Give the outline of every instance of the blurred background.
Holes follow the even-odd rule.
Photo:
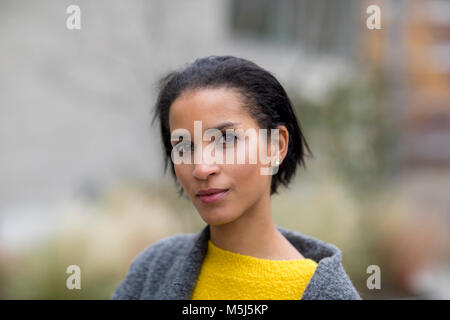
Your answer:
[[[279,0],[209,0],[47,1],[1,0],[0,5],[0,299],[109,299],[137,254],[156,241],[175,234],[199,232],[205,225],[187,198],[179,198],[169,173],[164,174],[158,128],[151,126],[151,114],[156,94],[156,82],[164,73],[183,66],[197,58],[210,55],[233,55],[249,59],[272,72],[285,87],[295,104],[300,123],[315,158],[307,158],[307,170],[299,170],[291,186],[272,198],[273,216],[276,224],[335,244],[343,251],[343,264],[363,299],[450,299],[450,1],[438,0],[359,1],[355,0]],[[67,7],[74,4],[81,8],[81,30],[66,29]],[[68,290],[66,269],[70,264],[81,267],[81,290]],[[366,8],[374,3],[381,8],[381,29],[368,30]],[[381,289],[369,290],[366,283],[370,264],[381,268]]]

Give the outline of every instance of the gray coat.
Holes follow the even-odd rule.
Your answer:
[[[160,240],[150,246],[140,253],[133,261],[126,277],[119,285],[111,299],[125,299],[166,300],[170,299],[189,300],[195,285],[204,258],[206,254],[208,241],[210,234],[209,224],[196,234],[180,234]],[[304,292],[302,299],[307,300],[315,299],[336,300],[361,299],[344,269],[341,262],[342,253],[336,246],[291,230],[276,226],[277,228],[305,258],[310,258],[316,261],[318,265],[314,274]]]

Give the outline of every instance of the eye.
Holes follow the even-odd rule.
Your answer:
[[[180,152],[184,154],[185,153],[189,152],[193,150],[193,145],[189,143],[180,143],[176,145],[175,144],[174,148],[176,152]]]
[[[235,134],[231,133],[223,133],[221,137],[219,138],[218,143],[221,143],[229,145],[234,144],[234,143],[237,139],[237,136]]]

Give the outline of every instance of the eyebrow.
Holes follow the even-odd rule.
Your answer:
[[[240,123],[230,122],[226,122],[224,123],[223,123],[215,127],[209,128],[207,129],[214,129],[221,130],[225,128],[231,127],[237,125],[241,124]]]
[[[206,130],[213,129],[222,130],[226,128],[232,127],[240,124],[241,123],[233,122],[227,121],[229,122],[225,122],[214,127],[209,128]],[[177,145],[179,143],[187,137],[183,135],[183,136],[178,137],[181,139],[177,141],[176,141],[174,145],[173,146]]]

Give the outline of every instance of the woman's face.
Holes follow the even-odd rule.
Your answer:
[[[185,92],[173,102],[169,115],[169,121],[171,133],[178,129],[186,129],[190,135],[190,139],[172,141],[172,147],[182,142],[183,152],[192,154],[191,163],[174,164],[175,173],[185,192],[191,200],[205,222],[210,225],[222,225],[233,221],[237,219],[264,197],[270,197],[270,191],[271,175],[262,175],[260,169],[269,167],[271,164],[260,164],[259,149],[267,150],[269,139],[264,141],[259,134],[257,140],[252,140],[256,143],[257,159],[256,163],[249,163],[249,153],[254,151],[249,146],[250,142],[238,144],[232,135],[216,141],[214,137],[208,141],[201,140],[202,148],[201,154],[195,155],[197,164],[194,160],[194,148],[190,148],[189,145],[194,145],[194,121],[201,121],[201,128],[202,138],[205,131],[210,128],[216,128],[225,123],[235,123],[220,130],[225,134],[226,129],[243,129],[243,132],[252,129],[259,133],[259,126],[255,121],[242,107],[243,103],[241,96],[237,91],[229,88],[217,88],[215,89],[199,89]],[[213,188],[228,190],[220,195],[199,197],[199,191]],[[226,151],[234,147],[234,161],[229,161],[225,156]],[[238,163],[237,154],[245,155],[245,163]],[[204,160],[207,153],[213,156],[214,162]],[[224,156],[223,161],[216,161],[220,150]],[[222,145],[223,150],[211,148],[211,144],[217,146]],[[239,132],[233,131],[240,140]]]

